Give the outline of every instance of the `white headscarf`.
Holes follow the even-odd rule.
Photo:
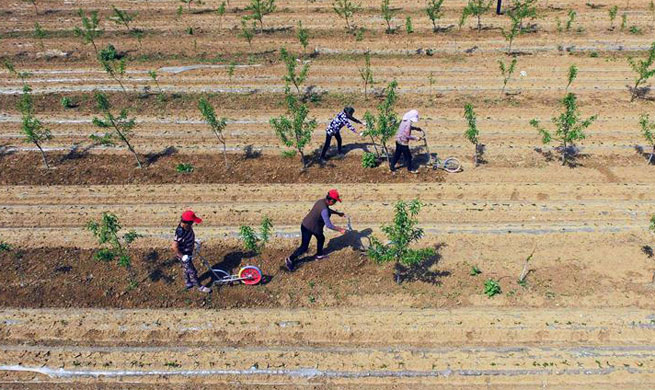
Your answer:
[[[405,121],[409,121],[414,123],[418,122],[419,118],[419,114],[417,110],[410,110],[410,111],[404,114],[402,120]]]

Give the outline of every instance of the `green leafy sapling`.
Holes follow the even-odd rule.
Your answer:
[[[9,244],[3,241],[0,241],[0,253],[7,252],[8,252],[12,250],[12,246]]]
[[[392,261],[406,265],[415,265],[420,263],[430,257],[435,255],[435,251],[431,248],[415,249],[411,248],[412,244],[420,241],[424,234],[423,228],[418,227],[418,215],[423,205],[416,199],[409,202],[399,201],[394,205],[394,218],[391,224],[381,226],[382,232],[386,235],[388,243],[384,244],[376,237],[371,237],[371,244],[368,250],[368,256],[377,263],[383,263]]]
[[[163,90],[162,90],[158,81],[158,75],[155,70],[149,70],[148,73],[151,79],[152,79],[156,86],[158,90],[159,95],[161,95],[163,94]]]
[[[624,31],[626,29],[627,25],[627,13],[623,13],[621,16],[621,20],[620,31]]]
[[[283,79],[287,84],[291,84],[295,87],[299,97],[301,93],[301,87],[305,80],[306,80],[309,68],[309,63],[304,63],[300,71],[301,72],[297,72],[297,63],[296,58],[289,53],[285,48],[281,48],[280,51],[281,59],[285,64],[287,72],[283,77]]]
[[[228,76],[230,81],[232,81],[232,77],[233,78],[236,66],[236,62],[235,61],[231,61],[227,68],[227,70]]]
[[[180,4],[176,10],[176,17],[178,20],[181,19],[182,16],[184,11],[183,12],[183,8]]]
[[[445,0],[427,0],[427,8],[425,9],[426,13],[431,21],[433,26],[433,32],[437,32],[439,31],[437,23],[443,16],[444,12],[442,9],[442,5]]]
[[[307,47],[309,43],[309,33],[308,29],[304,28],[302,24],[302,21],[298,21],[297,27],[296,36],[300,43],[303,49],[302,51],[303,57],[304,57]]]
[[[378,164],[378,158],[375,153],[365,152],[362,156],[362,167],[367,168],[375,168]]]
[[[21,79],[23,86],[26,86],[26,78],[31,76],[33,74],[29,73],[31,72],[17,71],[14,65],[10,60],[4,58],[3,63],[4,67],[8,70],[9,73]]]
[[[102,129],[108,130],[103,136],[91,135],[90,137],[93,141],[105,145],[112,145],[114,136],[116,136],[126,145],[128,149],[133,155],[136,161],[138,168],[142,168],[142,164],[138,155],[129,141],[136,123],[134,118],[129,119],[127,109],[123,109],[118,116],[114,115],[111,111],[111,105],[106,95],[100,92],[95,92],[95,98],[97,105],[97,109],[101,111],[105,119],[94,117],[92,121],[94,125]]]
[[[359,68],[359,73],[364,85],[365,100],[368,100],[367,94],[368,86],[374,84],[373,73],[371,69],[370,54],[369,50],[365,54],[365,65],[363,68]]]
[[[649,11],[651,14],[651,19],[652,25],[655,25],[655,1],[653,0],[651,0],[648,7]]]
[[[513,42],[516,37],[520,34],[519,20],[513,19],[512,18],[509,29],[502,29],[501,32],[502,35],[508,43],[507,54],[510,55],[511,53]]]
[[[219,17],[219,30],[222,30],[222,26],[224,17],[226,10],[226,3],[224,0],[215,11],[216,13]]]
[[[389,150],[387,144],[395,134],[399,123],[398,118],[394,110],[394,106],[397,100],[397,94],[396,90],[398,85],[397,81],[393,80],[385,90],[385,99],[377,106],[377,117],[367,111],[364,115],[364,120],[366,125],[366,129],[362,134],[370,137],[376,151],[379,155],[376,144],[381,144],[390,168],[391,166]]]
[[[247,42],[249,46],[250,49],[252,49],[252,41],[254,37],[254,32],[256,27],[255,22],[252,23],[252,27],[248,26],[248,19],[244,17],[241,20],[241,30],[238,36],[244,38]]]
[[[287,114],[276,118],[271,118],[269,122],[278,137],[286,147],[294,148],[299,153],[303,172],[307,167],[307,162],[305,158],[304,149],[309,143],[317,124],[316,120],[309,117],[309,110],[307,106],[299,101],[298,97],[291,93],[288,83],[285,89],[285,99],[287,107]]]
[[[126,71],[126,58],[119,55],[116,49],[112,44],[109,44],[98,53],[98,59],[101,65],[111,78],[118,82],[124,93],[127,93],[124,85],[122,79],[125,75]]]
[[[473,160],[476,167],[479,165],[479,153],[480,149],[479,136],[479,131],[477,127],[477,121],[473,106],[469,103],[465,104],[464,116],[467,122],[467,130],[465,131],[465,135],[466,139],[474,145],[475,151]]]
[[[482,15],[486,14],[490,10],[493,0],[468,0],[467,4],[463,10],[459,23],[459,27],[461,28],[468,18],[469,16],[473,16],[477,18],[477,30],[479,33],[482,29],[481,19]]]
[[[260,33],[263,32],[263,18],[267,15],[273,13],[276,9],[275,0],[250,0],[250,4],[244,9],[253,13],[247,17],[249,18],[258,21],[260,25]]]
[[[608,11],[609,16],[610,20],[610,30],[614,30],[614,22],[616,18],[618,11],[618,6],[614,5]]]
[[[632,88],[631,103],[639,95],[642,84],[646,83],[648,79],[655,75],[655,67],[653,67],[655,60],[655,43],[654,41],[650,48],[648,53],[648,57],[644,60],[636,60],[632,57],[628,57],[628,61],[633,70],[637,73],[637,76],[634,87]]]
[[[511,7],[507,10],[507,14],[511,20],[518,21],[519,33],[523,33],[524,27],[523,23],[528,19],[534,20],[533,19],[537,18],[537,0],[515,0],[511,2]]]
[[[391,25],[391,22],[395,13],[395,11],[391,8],[390,4],[390,0],[382,0],[381,7],[381,11],[382,17],[385,21],[387,25],[387,27],[385,31],[387,34],[391,34],[395,31],[394,30]]]
[[[515,70],[518,58],[514,57],[509,65],[506,65],[504,61],[498,59],[499,66],[503,79],[503,86],[501,90],[501,95],[504,94],[507,85]]]
[[[45,50],[44,41],[43,43],[44,37],[45,39],[47,35],[46,33],[38,22],[34,22],[34,29],[33,36],[38,40],[39,44],[40,47],[42,51]]]
[[[341,18],[345,20],[347,31],[352,32],[354,28],[352,21],[354,14],[361,10],[361,5],[355,3],[350,0],[334,0],[333,5],[333,9],[336,14]]]
[[[565,26],[566,31],[570,31],[577,15],[576,11],[572,10],[569,10],[567,16],[568,14],[568,18],[566,22],[566,28]]]
[[[188,163],[178,163],[175,168],[177,172],[182,173],[192,173],[194,170],[194,168],[192,164]]]
[[[415,31],[414,30],[412,22],[411,17],[407,16],[406,19],[405,25],[407,34],[411,34]]]
[[[502,293],[501,287],[498,280],[495,280],[490,278],[490,279],[485,280],[484,285],[484,294],[488,296],[490,298],[494,296]]]
[[[648,160],[648,164],[652,164],[653,158],[655,155],[655,121],[651,122],[648,114],[641,114],[639,121],[643,138],[648,142],[651,147],[651,152]]]
[[[130,13],[126,11],[121,10],[112,5],[113,14],[107,18],[112,21],[117,25],[125,27],[128,32],[131,31],[130,24],[139,13]]]
[[[86,15],[85,11],[80,8],[78,11],[78,15],[80,16],[82,23],[81,27],[76,26],[73,31],[75,36],[80,38],[85,45],[90,43],[93,47],[96,54],[98,54],[98,49],[95,40],[103,34],[103,30],[99,28],[99,20],[97,11],[90,11],[90,18]]]
[[[572,83],[577,77],[578,73],[578,69],[576,65],[572,64],[569,68],[568,70],[567,79],[567,85],[565,90],[568,91],[568,89]]]
[[[259,255],[270,239],[273,225],[271,219],[266,215],[262,220],[259,233],[258,235],[252,227],[245,225],[240,226],[239,236],[244,245],[244,248],[248,251]]]
[[[208,124],[220,143],[222,144],[223,148],[223,152],[225,163],[226,168],[229,167],[226,150],[226,141],[224,133],[225,127],[226,129],[227,119],[223,117],[217,119],[214,108],[208,100],[204,98],[200,98],[198,104],[199,109],[206,123]]]
[[[50,130],[43,126],[40,120],[34,116],[34,108],[31,93],[31,89],[28,85],[24,85],[19,107],[22,117],[21,129],[25,137],[25,142],[34,144],[40,151],[44,165],[48,169],[50,168],[42,144],[44,142],[53,138],[52,137]]]
[[[539,133],[542,137],[542,143],[548,144],[553,140],[561,141],[562,159],[562,165],[566,165],[568,154],[568,147],[575,144],[575,142],[587,138],[584,132],[597,118],[597,114],[586,119],[582,119],[578,110],[577,103],[577,99],[575,93],[567,93],[561,102],[564,108],[564,112],[557,117],[553,117],[552,122],[556,125],[555,135],[544,128],[537,119],[532,119],[530,123]]]
[[[131,268],[131,258],[129,248],[134,241],[143,236],[132,230],[120,236],[121,226],[117,216],[111,213],[104,212],[101,217],[100,221],[89,221],[85,227],[91,232],[97,240],[99,244],[105,246],[95,253],[95,259],[108,261],[117,258],[119,266]]]
[[[655,215],[652,215],[650,219],[649,230],[651,233],[655,233]]]

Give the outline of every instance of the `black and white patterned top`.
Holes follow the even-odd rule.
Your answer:
[[[180,224],[176,229],[174,239],[178,244],[179,251],[184,255],[193,255],[194,246],[195,240],[195,235],[193,229],[185,230]]]
[[[345,112],[342,111],[331,121],[326,130],[327,135],[331,135],[332,136],[336,134],[346,125],[353,133],[358,134],[356,130],[352,125],[347,117]]]

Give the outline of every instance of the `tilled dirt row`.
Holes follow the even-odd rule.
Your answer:
[[[181,382],[196,379],[230,388],[236,384],[310,386],[322,385],[345,386],[373,386],[391,382],[398,386],[463,385],[472,388],[542,384],[555,389],[566,383],[576,383],[576,388],[598,388],[596,383],[605,381],[637,388],[653,382],[651,355],[652,329],[650,312],[628,309],[612,309],[601,312],[575,309],[528,310],[495,309],[459,309],[450,311],[430,310],[311,310],[253,310],[231,311],[229,315],[180,311],[111,311],[3,310],[0,338],[2,380],[12,382],[39,381],[44,388],[56,388],[56,383],[83,384],[95,377],[102,377],[106,387],[120,383],[157,383],[167,388]]]

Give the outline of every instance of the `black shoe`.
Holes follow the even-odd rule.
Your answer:
[[[293,272],[295,268],[295,267],[292,260],[290,258],[286,258],[285,261],[285,265],[287,269],[289,272]]]

